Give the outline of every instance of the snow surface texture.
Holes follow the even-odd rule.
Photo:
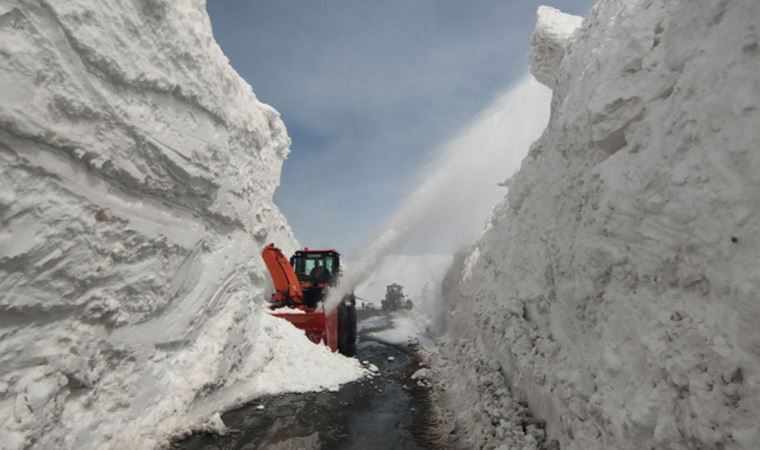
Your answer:
[[[552,30],[575,21],[541,8],[533,49],[534,74],[554,89],[550,124],[509,184],[509,197],[494,210],[489,227],[470,254],[458,260],[446,282],[451,352],[464,375],[478,358],[493,360],[516,398],[525,399],[536,416],[546,421],[548,436],[559,440],[563,449],[717,448],[756,449],[760,440],[760,302],[760,273],[756,260],[760,250],[760,127],[760,2],[753,0],[718,1],[602,0],[564,45],[557,42],[568,30]],[[541,52],[564,47],[564,57],[558,58]]]
[[[275,240],[287,254],[297,244],[272,198],[290,142],[277,112],[258,101],[248,85],[233,70],[213,38],[203,0],[145,0],[130,2],[7,0],[0,3],[0,299],[0,448],[69,448],[154,447],[172,434],[192,426],[220,427],[217,411],[258,394],[287,389],[331,387],[362,372],[355,362],[323,352],[313,358],[314,346],[286,323],[262,314],[265,290],[270,286],[258,254],[263,244]],[[340,378],[303,379],[283,369],[292,366],[296,357],[300,373],[322,373],[330,365],[346,371]],[[280,384],[272,385],[262,373],[270,373]],[[278,337],[284,337],[291,346],[284,350]]]

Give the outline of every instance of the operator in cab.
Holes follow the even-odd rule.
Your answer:
[[[330,271],[326,267],[322,265],[320,260],[315,260],[315,264],[314,268],[310,272],[309,277],[312,282],[316,284],[321,283],[325,283],[329,280],[330,276]]]

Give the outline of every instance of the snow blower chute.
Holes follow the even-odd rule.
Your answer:
[[[288,261],[279,248],[271,244],[263,248],[262,257],[270,273],[275,288],[270,306],[273,315],[285,319],[304,332],[313,343],[325,343],[332,351],[337,351],[348,356],[353,356],[356,352],[356,321],[355,298],[352,294],[345,297],[337,309],[326,313],[324,302],[328,289],[336,285],[340,275],[340,254],[335,250],[314,250],[307,248],[297,251]]]

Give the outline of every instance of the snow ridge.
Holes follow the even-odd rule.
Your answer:
[[[236,74],[214,40],[203,0],[143,0],[128,2],[13,0],[0,3],[0,184],[0,426],[1,448],[118,448],[128,441],[131,448],[150,448],[165,442],[168,435],[200,425],[218,427],[215,412],[277,387],[251,384],[262,370],[276,371],[291,363],[273,351],[273,336],[286,335],[296,350],[314,350],[301,333],[287,335],[290,325],[264,315],[262,305],[269,283],[258,254],[263,244],[274,240],[288,253],[297,245],[288,226],[272,199],[290,142],[278,112],[257,100],[250,87]],[[354,363],[332,354],[312,358],[315,371],[325,363],[345,370],[345,379],[323,379],[318,387],[294,375],[279,380],[297,389],[329,387],[363,372]]]
[[[572,34],[581,24],[582,17],[565,14],[554,8],[543,6],[538,8],[537,22],[531,40],[531,70],[536,80],[553,89],[556,87],[561,62],[564,56]]]
[[[534,415],[546,423],[546,445],[556,438],[563,449],[715,448],[751,449],[760,441],[760,330],[756,325],[760,316],[760,272],[757,268],[760,199],[760,116],[760,42],[758,34],[760,3],[750,0],[707,2],[648,0],[601,0],[576,32],[548,33],[562,18],[542,7],[533,41],[533,71],[553,92],[551,122],[509,184],[510,194],[494,211],[491,224],[469,256],[461,256],[446,279],[450,349],[462,372],[482,357],[495,361],[514,397],[526,401]]]

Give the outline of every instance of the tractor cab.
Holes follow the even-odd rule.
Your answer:
[[[314,285],[323,284],[331,286],[335,284],[337,277],[340,272],[340,256],[338,252],[334,250],[312,250],[305,248],[302,250],[296,251],[290,259],[290,264],[294,269],[298,278],[302,283],[306,282]]]
[[[306,336],[315,343],[323,343],[333,350],[352,357],[356,352],[356,317],[355,298],[353,294],[345,295],[338,306],[331,308],[319,303],[325,298],[329,288],[336,285],[341,274],[340,255],[336,250],[311,250],[307,248],[296,251],[288,261],[280,249],[273,244],[269,244],[262,251],[262,258],[268,269],[275,289],[270,305],[271,315],[285,319],[305,332]]]
[[[411,300],[407,299],[403,292],[403,286],[396,283],[387,286],[385,299],[381,300],[381,305],[383,310],[396,310],[404,308],[409,309],[413,309],[413,304]]]
[[[304,303],[312,307],[323,299],[325,288],[336,285],[340,274],[340,254],[335,250],[313,250],[306,248],[296,251],[290,259],[290,264],[293,268],[300,283],[304,294]]]
[[[400,296],[398,295],[403,296],[403,286],[402,286],[398,284],[392,284],[387,286],[387,296],[391,297]]]

